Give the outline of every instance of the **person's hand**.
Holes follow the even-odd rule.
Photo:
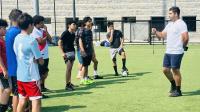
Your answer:
[[[8,79],[8,74],[7,70],[3,70],[3,74],[5,79]]]
[[[65,60],[67,57],[67,56],[64,52],[62,55]]]
[[[46,32],[47,30],[47,26],[45,24],[43,27]]]
[[[153,35],[156,34],[157,31],[156,28],[152,28],[152,33]]]
[[[87,55],[85,51],[80,51],[82,57],[86,57]]]

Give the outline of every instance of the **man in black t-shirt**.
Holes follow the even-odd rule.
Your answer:
[[[93,39],[93,35],[91,30],[92,20],[90,17],[86,17],[83,19],[84,27],[85,28],[83,28],[79,38],[79,41],[80,53],[82,60],[82,67],[83,65],[81,72],[81,76],[83,76],[83,78],[81,80],[81,84],[84,84],[85,85],[93,83],[93,81],[92,80],[88,78],[88,66],[90,65],[92,58],[93,52],[94,54]]]
[[[60,39],[59,40],[58,44],[65,62],[67,66],[66,75],[66,85],[65,89],[70,91],[74,90],[74,86],[71,82],[71,73],[73,65],[75,58],[75,51],[74,44],[75,38],[76,22],[74,21],[69,21],[67,24],[67,30],[63,32]]]
[[[122,76],[127,76],[128,74],[128,69],[126,67],[126,55],[124,50],[123,45],[124,40],[123,35],[121,31],[117,30],[114,29],[114,25],[113,22],[108,22],[108,28],[107,39],[109,40],[110,44],[110,52],[113,63],[113,67],[115,72],[115,75],[118,75],[117,66],[116,59],[116,55],[117,53],[122,56],[122,65],[123,63],[122,72]]]

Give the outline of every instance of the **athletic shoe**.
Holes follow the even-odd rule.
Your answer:
[[[177,90],[173,91],[169,96],[170,97],[177,97],[182,96],[181,90],[179,93]]]
[[[49,96],[42,94],[42,99],[50,98],[49,97]]]
[[[94,81],[89,79],[85,80],[83,78],[80,82],[80,85],[88,85],[94,83]]]
[[[173,93],[171,92],[176,91],[176,87],[173,87],[172,84],[169,92],[169,93]]]
[[[71,91],[75,90],[73,86],[73,84],[69,83],[68,83],[65,88],[65,90]]]
[[[45,87],[46,88],[41,88],[41,92],[47,92],[51,90],[49,89]]]
[[[94,79],[103,79],[103,77],[98,75],[94,75]]]
[[[127,71],[122,71],[122,77],[127,77],[128,75]]]
[[[127,68],[126,67],[121,69],[123,70],[121,71],[126,71],[127,74],[129,74],[129,72]]]

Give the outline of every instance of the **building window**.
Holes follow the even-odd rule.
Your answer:
[[[188,29],[188,31],[193,32],[197,31],[196,30],[196,16],[184,16],[182,17],[186,24]]]
[[[45,17],[44,24],[51,24],[51,19],[52,18],[48,17],[46,19]]]
[[[165,17],[151,17],[151,23],[150,21],[151,28],[156,28],[158,31],[162,31],[164,29],[165,25]]]
[[[96,32],[107,32],[107,17],[94,17],[94,21],[95,29]]]
[[[122,17],[122,22],[125,23],[135,23],[136,21],[136,17]]]

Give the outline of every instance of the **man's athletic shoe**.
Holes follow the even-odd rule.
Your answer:
[[[173,91],[169,96],[170,97],[177,97],[182,96],[181,90],[179,93],[177,90]]]
[[[45,87],[46,88],[41,88],[41,92],[47,92],[51,90],[49,89]]]
[[[94,75],[94,79],[103,79],[103,77],[98,75]]]
[[[172,84],[169,92],[169,93],[173,93],[171,92],[176,91],[176,87],[173,87]]]
[[[75,86],[73,84],[69,83],[67,84],[66,85],[65,90],[71,91],[75,90],[73,86]]]
[[[42,99],[50,98],[49,97],[49,96],[42,94]]]

